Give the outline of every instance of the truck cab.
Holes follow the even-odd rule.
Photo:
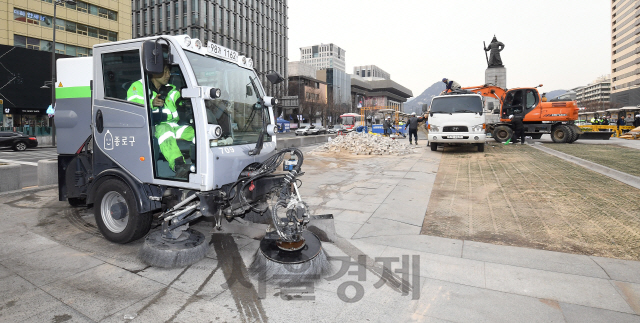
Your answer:
[[[430,105],[428,130],[429,130],[428,138],[432,151],[436,151],[438,147],[447,144],[467,144],[476,145],[480,152],[484,151],[484,147],[486,139],[485,128],[485,115],[483,111],[483,96],[465,91],[459,91],[433,97]]]

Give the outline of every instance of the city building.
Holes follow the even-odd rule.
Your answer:
[[[345,50],[331,43],[329,44],[322,44],[304,47],[300,48],[301,62],[310,65],[319,70],[331,68],[346,72],[345,65]]]
[[[259,73],[268,95],[279,97],[285,95],[286,81],[275,86],[267,82],[265,75],[272,70],[276,71],[286,78],[287,72],[287,41],[288,37],[287,16],[288,8],[286,0],[142,0],[133,0],[132,27],[134,38],[164,34],[173,35],[186,34],[193,38],[200,39],[205,45],[209,41],[236,51],[253,59],[255,71]]]
[[[333,68],[325,68],[327,69],[318,70],[316,73],[317,78],[327,84],[327,102],[331,109],[344,113],[345,112],[351,112],[353,106],[351,102],[350,90],[351,86],[351,79],[350,74],[345,73],[344,70]]]
[[[51,81],[51,54],[53,42],[53,29],[55,24],[56,32],[56,43],[55,47],[56,57],[92,56],[92,45],[113,41],[131,39],[131,0],[76,0],[74,4],[59,4],[56,10],[56,21],[53,20],[54,9],[53,0],[0,0],[0,5],[4,14],[0,15],[0,59],[0,63],[5,67],[0,86],[0,95],[2,111],[0,115],[0,124],[4,129],[13,128],[20,131],[25,126],[33,130],[37,127],[47,127],[50,122],[45,110],[51,103],[51,89],[42,88],[46,81]]]
[[[613,105],[622,106],[635,106],[640,105],[640,67],[636,64],[640,63],[640,44],[637,43],[640,41],[637,13],[637,1],[633,0],[611,0],[611,30],[612,40],[611,45],[612,57],[611,72],[612,82],[611,101]]]
[[[365,65],[361,66],[355,66],[353,69],[353,75],[359,76],[363,78],[380,78],[390,80],[390,74],[386,72],[377,66],[375,65]]]
[[[65,54],[71,56],[90,56],[92,52],[92,45],[111,41],[131,39],[131,0],[110,1],[90,0],[76,0],[74,5],[69,4],[59,5],[56,11],[56,53]],[[45,51],[51,51],[53,33],[53,0],[0,0],[0,4],[4,2],[9,12],[7,16],[0,17],[0,24],[6,27],[6,31],[0,34],[0,44]]]
[[[576,93],[576,100],[579,106],[584,107],[592,106],[595,107],[609,107],[611,92],[611,79],[609,74],[598,78],[589,84],[585,86],[578,87],[571,90]]]
[[[379,79],[369,80],[356,75],[351,75],[350,97],[352,101],[352,105],[355,107],[354,112],[360,112],[356,108],[366,107],[377,107],[389,109],[396,109],[404,112],[404,102],[413,96],[412,91],[392,80],[388,79]]]
[[[327,96],[328,88],[327,83],[316,78],[316,70],[312,66],[299,62],[289,62],[288,67],[289,74],[288,77],[289,84],[288,91],[288,95],[296,98],[290,104],[286,104],[282,112],[282,118],[298,125],[300,123],[321,123],[325,120],[324,125],[329,119],[331,110],[327,103]]]

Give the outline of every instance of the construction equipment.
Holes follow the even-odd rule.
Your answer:
[[[500,103],[500,107],[492,112],[499,115],[497,121],[491,123],[487,120],[487,132],[491,133],[494,139],[499,142],[505,142],[513,137],[514,129],[510,121],[509,116],[523,116],[525,135],[537,140],[545,133],[550,134],[553,141],[557,143],[571,143],[577,140],[582,132],[574,123],[578,118],[578,109],[576,101],[563,101],[543,102],[537,90],[541,85],[531,88],[524,88],[504,89],[490,84],[486,84],[481,86],[467,87],[461,89],[490,98],[497,99]]]
[[[307,205],[300,196],[298,188],[302,174],[303,153],[295,147],[276,151],[276,128],[273,108],[277,100],[266,95],[250,58],[211,42],[204,47],[200,40],[181,35],[144,38],[94,45],[92,57],[59,59],[58,64],[57,104],[59,197],[73,205],[94,205],[96,223],[106,240],[118,243],[127,243],[146,236],[139,256],[145,263],[163,268],[190,265],[205,256],[208,244],[203,234],[189,227],[193,221],[204,217],[214,220],[216,228],[221,229],[223,218],[230,222],[238,218],[253,219],[260,218],[270,225],[260,249],[267,262],[303,264],[324,256],[319,238],[306,230],[312,219]],[[274,72],[265,75],[270,82],[278,84],[283,78]],[[148,234],[153,222],[158,222],[159,229]],[[278,169],[286,158],[286,170]]]

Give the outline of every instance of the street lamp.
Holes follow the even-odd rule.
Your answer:
[[[73,0],[53,0],[54,9],[53,14],[53,29],[52,54],[51,58],[52,64],[52,77],[50,85],[51,85],[51,102],[52,108],[55,108],[55,104],[56,98],[55,99],[56,69],[55,55],[56,51],[56,40],[55,36],[57,27],[56,24],[56,11],[57,5],[62,5],[67,4],[74,5],[77,3]],[[56,120],[52,119],[52,144],[55,148],[56,144],[56,132],[55,121]],[[46,88],[47,82],[45,84],[42,88]]]

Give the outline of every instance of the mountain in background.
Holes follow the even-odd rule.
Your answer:
[[[404,104],[404,111],[407,113],[415,112],[418,114],[422,113],[422,108],[423,104],[430,104],[432,97],[439,95],[445,88],[445,84],[441,82],[436,82],[429,87],[425,90],[418,96],[413,98],[409,101]],[[567,92],[566,90],[556,90],[548,92],[540,92],[542,93],[546,93],[549,100],[554,98]]]
[[[415,112],[418,114],[422,114],[422,104],[430,104],[432,97],[439,95],[445,88],[445,84],[442,82],[436,82],[424,91],[418,96],[405,103],[404,104],[404,111],[407,113]]]
[[[553,90],[555,91],[546,92],[546,97],[550,100],[567,92],[566,90]]]

